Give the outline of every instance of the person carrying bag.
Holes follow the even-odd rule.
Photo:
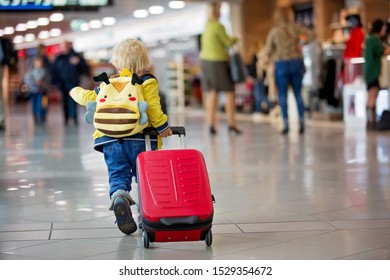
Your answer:
[[[232,47],[236,42],[237,38],[229,36],[226,32],[225,28],[219,21],[220,15],[221,3],[217,2],[212,2],[208,4],[208,19],[205,26],[205,29],[201,36],[201,46],[200,55],[202,75],[202,81],[203,89],[207,95],[207,99],[206,106],[208,119],[209,131],[212,136],[217,133],[216,127],[217,121],[218,93],[223,92],[226,98],[225,109],[228,121],[228,132],[234,134],[242,134],[238,128],[235,116],[236,107],[234,94],[235,86],[230,74],[229,63],[229,56],[228,49]]]

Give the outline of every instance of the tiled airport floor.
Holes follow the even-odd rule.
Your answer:
[[[204,242],[152,243],[149,249],[144,249],[139,230],[133,235],[125,236],[117,229],[113,213],[109,211],[108,186],[106,170],[102,155],[92,149],[92,127],[80,122],[79,126],[63,126],[59,107],[52,106],[46,126],[34,126],[27,106],[11,106],[7,132],[0,132],[0,259],[55,260],[169,259],[202,260],[246,259],[289,260],[373,259],[377,260],[390,259],[390,133],[346,132],[342,123],[308,121],[305,135],[299,136],[294,128],[287,137],[280,135],[276,122],[267,120],[252,123],[250,116],[240,116],[239,124],[244,133],[238,136],[228,135],[225,121],[221,119],[216,137],[211,137],[205,124],[204,113],[200,110],[171,115],[171,124],[187,126],[187,147],[200,150],[205,157],[213,193],[216,199],[213,227],[213,244],[208,248]],[[178,145],[173,137],[164,142],[167,149]],[[133,207],[133,215],[138,215]]]

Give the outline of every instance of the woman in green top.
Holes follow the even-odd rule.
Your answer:
[[[364,73],[365,79],[367,86],[368,93],[367,104],[367,130],[376,129],[376,100],[380,89],[379,78],[381,71],[381,60],[382,56],[390,54],[390,48],[384,48],[381,38],[386,34],[386,24],[381,20],[379,19],[373,22],[371,31],[365,42],[364,59],[365,57]]]
[[[200,54],[201,64],[201,68],[203,76],[203,85],[204,89],[207,93],[207,110],[209,129],[211,134],[216,134],[217,115],[216,114],[218,103],[218,92],[224,92],[226,97],[225,110],[227,115],[229,132],[240,134],[241,132],[237,127],[235,115],[234,84],[229,74],[228,62],[229,60],[228,48],[232,46],[238,39],[228,36],[224,27],[219,21],[221,4],[219,3],[209,3],[209,17],[203,33],[201,37],[201,49]]]

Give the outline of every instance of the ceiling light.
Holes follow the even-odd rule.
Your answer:
[[[171,9],[181,9],[185,7],[185,2],[183,1],[170,1],[169,4],[168,4]]]
[[[23,43],[24,40],[22,35],[18,35],[14,37],[13,42],[15,44]]]
[[[87,31],[91,28],[90,27],[88,23],[84,23],[80,25],[80,30],[83,31]]]
[[[97,29],[102,27],[102,22],[99,20],[91,20],[89,23],[90,28]]]
[[[49,24],[50,22],[50,20],[49,19],[45,17],[40,17],[42,18],[38,18],[37,21],[38,26],[45,26]]]
[[[164,7],[160,6],[150,6],[148,10],[150,14],[162,14],[164,11]]]
[[[10,35],[14,33],[15,32],[14,27],[8,26],[9,27],[5,27],[3,31],[5,35]]]
[[[136,10],[133,12],[133,16],[136,18],[145,18],[149,15],[148,11],[143,9],[138,9],[140,10]]]
[[[50,36],[50,32],[48,31],[42,31],[38,34],[38,38],[41,39],[48,39]]]
[[[30,29],[34,29],[38,27],[38,25],[37,21],[31,20],[27,22],[27,28]]]
[[[20,23],[16,25],[15,30],[21,32],[26,31],[27,29],[27,24],[23,23]]]
[[[25,35],[24,38],[25,42],[31,42],[35,40],[35,35],[33,33],[29,33]]]
[[[62,32],[61,30],[57,28],[54,28],[49,31],[51,32],[49,32],[51,37],[57,37],[61,36]]]
[[[49,17],[50,21],[55,22],[59,22],[63,20],[64,20],[64,15],[61,13],[54,13]]]
[[[103,25],[108,26],[114,25],[116,22],[116,18],[112,17],[106,17],[102,19],[102,21]]]

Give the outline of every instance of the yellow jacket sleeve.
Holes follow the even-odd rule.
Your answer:
[[[167,115],[163,113],[161,106],[160,99],[158,91],[158,84],[155,78],[148,79],[142,84],[144,89],[144,98],[148,105],[147,114],[150,122],[152,126],[158,129],[159,128],[167,123]]]
[[[75,100],[74,101],[81,105],[86,106],[88,102],[92,101],[96,101],[96,99],[97,95],[95,91],[91,90],[87,90],[80,87],[74,87],[70,92],[71,97]]]

